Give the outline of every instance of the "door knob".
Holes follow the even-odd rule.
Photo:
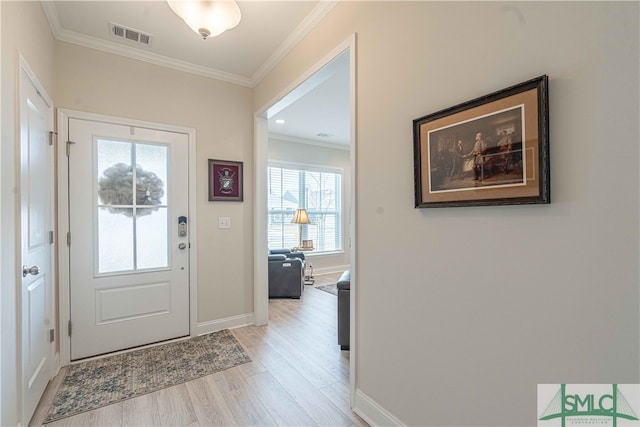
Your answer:
[[[39,273],[39,268],[38,266],[26,267],[28,266],[23,266],[23,272],[22,270],[23,277],[25,277],[29,274],[34,275],[38,275]]]
[[[183,250],[186,249],[186,245],[185,243],[181,243],[178,245],[179,249]]]

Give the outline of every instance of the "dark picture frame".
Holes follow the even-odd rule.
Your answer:
[[[413,120],[415,208],[512,205],[521,204],[550,204],[548,76],[544,75],[516,85]]]
[[[209,159],[208,162],[208,187],[209,191],[208,196],[208,201],[243,201],[243,162]]]

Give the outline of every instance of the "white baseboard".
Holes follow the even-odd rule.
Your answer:
[[[353,411],[366,421],[370,426],[405,426],[405,424],[391,414],[361,391],[360,389],[356,389],[355,396],[355,403]]]
[[[239,315],[230,317],[211,321],[198,323],[196,334],[198,336],[226,329],[231,329],[246,326],[253,325],[255,322],[253,313]]]
[[[60,363],[60,352],[55,352],[54,360],[54,364],[53,371],[51,378],[53,378],[58,375],[59,372],[61,367]]]
[[[336,273],[341,273],[350,268],[350,265],[345,265],[341,266],[335,266],[320,268],[315,268],[314,266],[313,273],[315,275],[329,274]]]

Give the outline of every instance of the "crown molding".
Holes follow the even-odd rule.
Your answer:
[[[276,50],[263,64],[254,74],[251,79],[253,87],[257,86],[276,65],[307,35],[328,12],[332,10],[339,0],[321,0],[305,18],[283,42]]]
[[[172,69],[223,81],[247,87],[254,88],[293,48],[336,4],[339,0],[321,0],[305,18],[256,72],[251,78],[233,74],[175,59],[127,46],[85,35],[64,29],[61,25],[53,1],[40,0],[41,4],[54,37],[57,40],[125,57]]]
[[[247,87],[253,87],[251,79],[243,76],[225,72],[179,60],[123,45],[103,40],[64,29],[61,25],[58,18],[57,12],[53,3],[45,0],[40,1],[46,16],[53,34],[57,40],[129,58],[172,69],[219,80]]]
[[[152,53],[111,42],[69,31],[63,29],[58,40],[129,58],[172,69],[206,77],[223,81],[247,87],[252,87],[252,83],[248,78],[202,66]]]
[[[333,142],[328,142],[315,140],[304,138],[297,137],[289,135],[274,133],[269,133],[268,135],[269,139],[273,139],[279,141],[303,144],[325,148],[344,151],[350,151],[350,147],[348,143],[344,144]]]

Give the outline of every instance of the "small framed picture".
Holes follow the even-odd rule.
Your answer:
[[[312,250],[314,249],[313,240],[302,240],[302,247],[301,245],[300,249],[310,250]]]
[[[548,77],[545,75],[458,105],[413,120],[414,142],[414,164],[415,208],[466,206],[525,204],[550,204]]]
[[[243,201],[243,162],[208,159],[208,178],[209,192],[208,201]]]

